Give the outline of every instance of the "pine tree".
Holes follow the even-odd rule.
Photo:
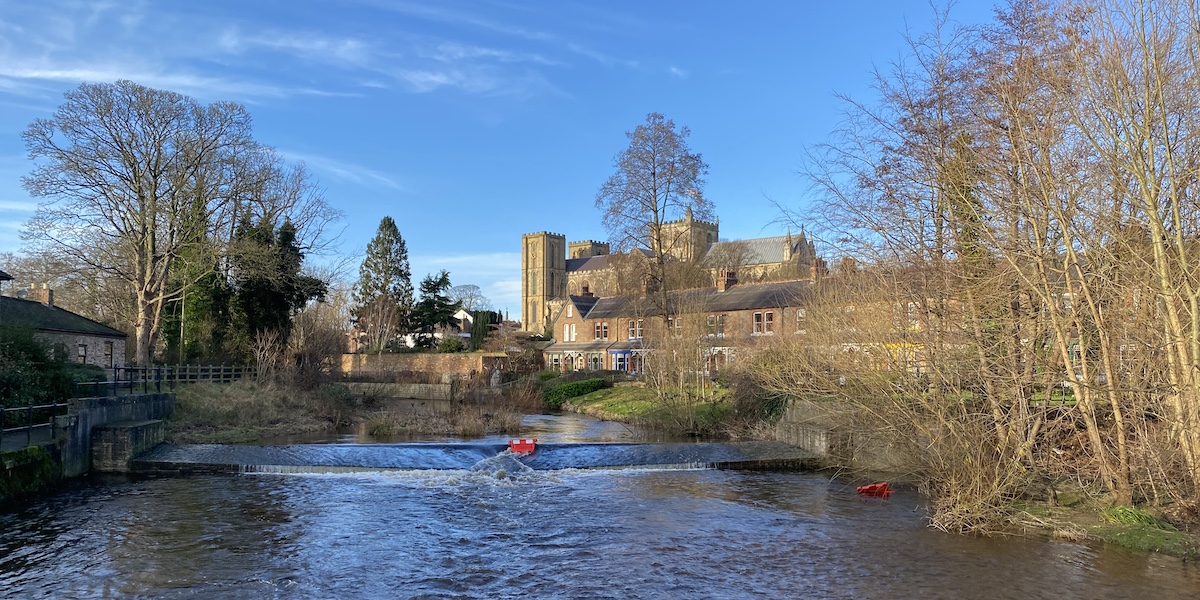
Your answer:
[[[418,344],[425,347],[431,346],[434,338],[433,334],[440,328],[444,330],[458,327],[458,320],[453,316],[459,308],[458,303],[449,298],[448,291],[451,287],[448,271],[442,270],[436,275],[428,275],[420,284],[421,298],[413,310],[413,323],[417,332],[422,334],[418,336]]]
[[[389,215],[381,220],[375,236],[368,245],[366,256],[360,268],[360,278],[354,290],[355,309],[353,315],[356,323],[365,336],[368,349],[381,350],[399,333],[408,330],[414,303],[414,297],[406,245],[393,219]]]

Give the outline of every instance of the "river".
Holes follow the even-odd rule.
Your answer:
[[[985,539],[944,534],[927,528],[919,496],[904,489],[888,500],[859,498],[851,486],[817,474],[674,469],[526,471],[506,466],[502,469],[155,478],[91,477],[68,484],[61,492],[0,516],[0,594],[16,598],[666,598],[1200,598],[1200,568],[1176,559],[1096,545],[1018,538]],[[632,441],[639,435],[624,427],[571,415],[530,417],[529,426],[545,441]]]

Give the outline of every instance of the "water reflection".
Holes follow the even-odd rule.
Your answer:
[[[862,499],[850,487],[813,474],[654,469],[541,471],[490,469],[317,475],[258,475],[144,479],[97,477],[72,483],[61,493],[0,517],[0,588],[6,596],[35,598],[176,597],[227,598],[512,598],[1022,598],[1196,598],[1200,574],[1192,564],[1165,557],[1139,555],[1112,548],[1030,539],[984,539],[942,534],[926,528],[921,497],[903,489],[887,501]],[[546,421],[545,434],[561,441],[616,434],[585,420]]]

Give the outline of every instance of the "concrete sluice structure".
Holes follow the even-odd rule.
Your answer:
[[[815,454],[778,442],[737,442],[733,443],[578,443],[540,444],[531,455],[511,455],[506,445],[493,443],[324,444],[312,444],[277,446],[189,445],[163,445],[131,461],[131,471],[144,473],[323,473],[406,470],[471,470],[480,464],[500,456],[510,456],[532,470],[631,468],[694,468],[792,470],[814,468],[820,465]]]

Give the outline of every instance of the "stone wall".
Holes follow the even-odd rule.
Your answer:
[[[66,360],[73,362],[80,362],[105,368],[114,367],[124,367],[126,363],[126,340],[122,338],[98,336],[72,333],[50,333],[42,332],[37,335],[42,341],[52,346],[62,344],[66,349]],[[112,343],[111,356],[106,351],[106,343]],[[85,353],[82,361],[79,354],[81,347]]]
[[[59,426],[66,438],[61,450],[63,472],[66,477],[74,477],[87,473],[91,467],[92,430],[97,427],[122,422],[150,421],[166,418],[174,409],[175,397],[174,393],[153,393],[120,396],[72,399],[68,416],[59,417]]]
[[[124,421],[94,428],[91,437],[91,470],[102,472],[129,472],[129,460],[163,443],[165,439],[165,422],[161,420],[150,420],[146,421]]]
[[[885,441],[856,426],[854,410],[850,405],[838,402],[817,402],[793,399],[789,402],[784,414],[777,424],[775,434],[777,440],[817,454],[828,466],[845,467],[875,471],[900,473],[908,471],[903,457]]]
[[[454,378],[461,378],[490,373],[495,368],[503,368],[507,357],[503,354],[485,353],[400,353],[396,354],[343,354],[341,364],[342,374],[349,377],[360,375],[376,376],[394,374],[416,373],[433,374],[441,377],[445,383]]]
[[[62,477],[62,470],[51,451],[53,447],[32,446],[17,450],[0,452],[0,506],[23,497],[38,493],[60,481]]]

